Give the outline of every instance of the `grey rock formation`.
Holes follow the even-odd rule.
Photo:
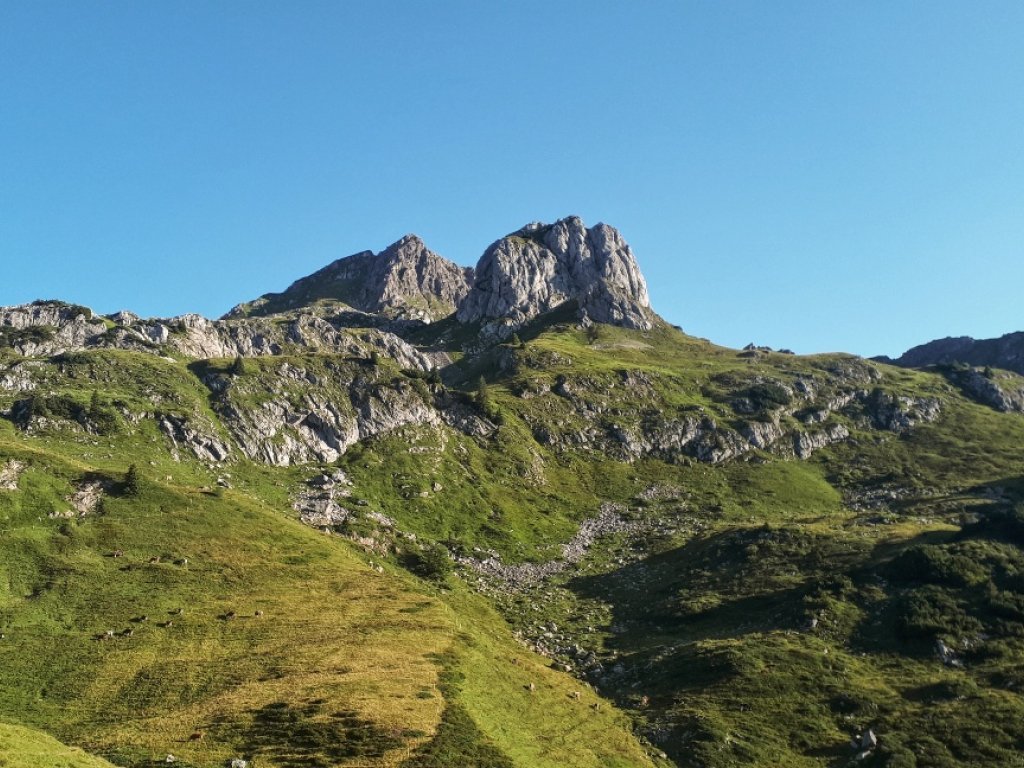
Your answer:
[[[1024,412],[1024,378],[1009,373],[971,368],[964,369],[952,368],[946,372],[947,378],[961,388],[966,395],[983,404],[1003,412]]]
[[[277,318],[252,318],[212,321],[196,314],[188,314],[173,318],[142,320],[130,313],[120,312],[100,320],[92,320],[89,309],[51,303],[0,308],[0,332],[6,332],[6,346],[25,356],[50,356],[89,349],[108,348],[127,349],[158,354],[174,353],[199,359],[277,355],[298,350],[367,357],[373,351],[395,360],[403,368],[429,370],[450,362],[446,354],[421,352],[391,332],[373,327],[351,328],[337,318],[298,314]],[[0,385],[10,389],[18,382],[6,373]],[[367,316],[367,326],[372,326],[372,320]]]
[[[575,535],[569,541],[562,545],[561,558],[538,563],[504,564],[498,555],[492,554],[485,559],[468,556],[457,556],[457,561],[494,580],[509,588],[520,589],[544,580],[560,573],[583,560],[589,550],[599,538],[612,534],[630,533],[640,527],[637,522],[628,520],[623,516],[624,509],[618,505],[606,502],[602,506],[598,515],[585,519]]]
[[[212,463],[218,463],[227,460],[231,453],[230,447],[222,441],[194,428],[185,417],[173,414],[156,414],[156,419],[160,429],[172,443],[172,456],[177,460],[181,460],[179,449],[183,447],[189,449],[199,459]]]
[[[577,302],[582,318],[631,328],[650,329],[655,316],[650,308],[646,284],[631,250],[616,229],[602,223],[588,229],[579,217],[570,217],[550,225],[532,224],[490,245],[477,266],[473,288],[459,307],[457,317],[462,323],[481,323],[484,336],[506,338],[533,318],[571,301]]]
[[[883,357],[877,359],[905,367],[923,367],[933,365],[948,365],[960,363],[976,366],[989,366],[1024,374],[1024,332],[1013,332],[998,338],[977,340],[970,337],[952,337],[932,341],[912,348],[895,360]]]
[[[99,480],[86,480],[77,484],[74,492],[66,499],[72,509],[64,513],[55,512],[50,514],[51,517],[82,517],[93,514],[99,510],[104,495],[109,489],[110,483]]]
[[[936,398],[919,398],[893,395],[880,389],[875,389],[863,398],[865,410],[875,428],[886,430],[899,434],[905,434],[918,424],[934,421],[940,413],[942,403]]]
[[[321,528],[332,528],[342,524],[352,515],[351,511],[339,504],[337,498],[349,498],[351,483],[343,471],[337,470],[332,473],[320,475],[307,481],[305,488],[298,492],[292,506],[299,514],[301,520],[308,525]]]
[[[0,490],[14,491],[18,489],[19,479],[26,466],[25,463],[14,459],[10,459],[0,466]]]
[[[741,431],[741,434],[756,448],[763,450],[767,449],[779,440],[784,435],[784,431],[777,421],[767,422],[758,422],[749,422]]]
[[[50,355],[71,349],[84,347],[90,339],[97,338],[107,331],[107,326],[102,320],[95,318],[88,308],[57,301],[38,301],[31,304],[0,308],[0,343],[25,356]]]
[[[35,389],[37,384],[32,374],[31,366],[39,365],[37,361],[18,361],[8,366],[0,366],[0,390],[23,392]]]
[[[815,432],[799,432],[793,435],[793,449],[796,456],[801,459],[808,459],[815,451],[837,442],[842,442],[850,437],[849,429],[841,424],[833,424]]]
[[[286,466],[311,462],[332,463],[357,442],[410,426],[438,428],[447,425],[471,435],[487,435],[495,427],[443,393],[433,393],[408,381],[392,378],[386,371],[370,365],[361,373],[339,372],[329,377],[284,361],[265,375],[229,384],[219,375],[213,373],[204,379],[213,396],[213,407],[244,455],[251,459],[278,466]]]
[[[268,294],[252,302],[239,305],[227,314],[229,318],[273,314],[308,307],[322,300],[338,301],[363,312],[431,322],[452,314],[468,292],[472,271],[458,266],[428,249],[416,235],[407,235],[380,253],[365,251],[338,260],[318,271],[297,281],[282,293]]]

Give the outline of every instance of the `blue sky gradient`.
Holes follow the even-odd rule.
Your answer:
[[[992,336],[1024,328],[1024,3],[1014,2],[467,2],[26,2],[0,2],[0,305],[53,297],[84,303],[106,313],[125,307],[149,316],[196,311],[212,316],[355,251],[382,248],[409,231],[460,264],[473,264],[489,242],[527,222],[575,215],[616,225],[634,247],[659,313],[689,332],[735,347],[751,341],[808,352],[894,353],[944,335]]]

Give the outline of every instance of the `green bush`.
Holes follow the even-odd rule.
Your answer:
[[[774,382],[761,382],[748,388],[744,394],[757,407],[762,410],[789,405],[792,400],[792,396],[781,384]]]
[[[958,587],[968,587],[985,583],[988,579],[988,572],[982,564],[961,554],[950,552],[947,548],[938,546],[921,546],[908,549],[895,559],[892,566],[892,572],[895,579],[906,582],[920,582]]]
[[[419,550],[408,552],[404,560],[404,565],[415,574],[424,578],[443,582],[452,571],[452,562],[448,552],[444,547],[438,544],[428,544]]]
[[[52,326],[32,326],[20,329],[7,327],[0,328],[0,347],[13,347],[25,343],[43,343],[53,338],[55,330]]]

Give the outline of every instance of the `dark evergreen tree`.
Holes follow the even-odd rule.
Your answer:
[[[141,492],[141,477],[137,467],[133,462],[129,467],[125,475],[123,486],[125,494],[129,496],[138,496]]]

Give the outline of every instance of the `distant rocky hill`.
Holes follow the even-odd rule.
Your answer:
[[[976,366],[989,366],[1024,374],[1024,332],[1014,332],[992,339],[976,339],[969,337],[951,337],[935,340],[912,348],[896,359],[881,357],[875,359],[905,367],[923,367],[931,365],[945,365],[960,363]]]

